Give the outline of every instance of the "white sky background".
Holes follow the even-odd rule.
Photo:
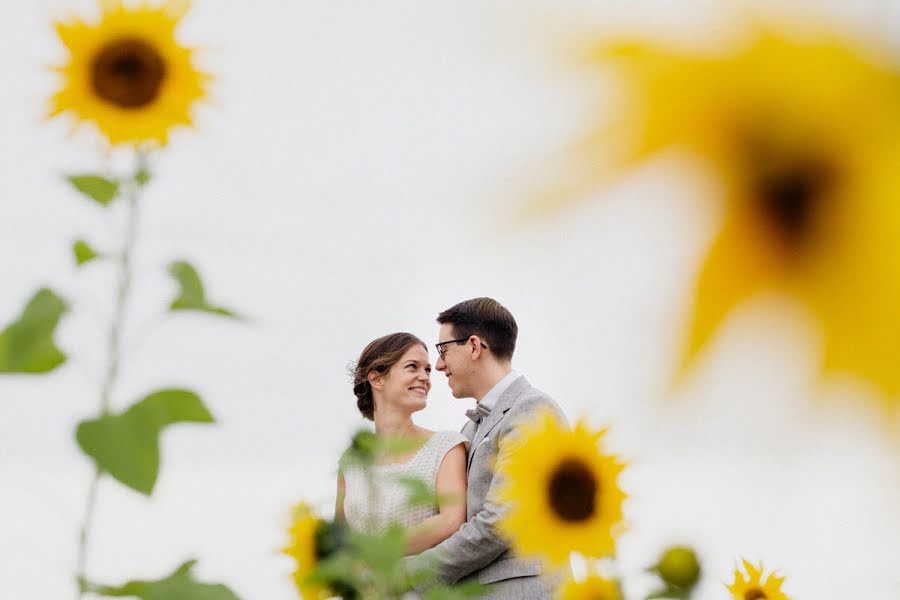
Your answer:
[[[644,24],[685,37],[710,34],[712,2],[569,3],[543,2],[198,2],[183,27],[184,41],[208,45],[203,63],[218,74],[214,106],[198,112],[199,130],[175,135],[171,147],[154,161],[155,180],[144,199],[125,363],[115,401],[118,409],[163,386],[196,388],[219,421],[215,427],[179,425],[163,434],[161,475],[152,501],[109,481],[101,490],[89,572],[94,579],[111,583],[165,576],[185,559],[197,556],[200,579],[226,583],[245,600],[289,600],[289,560],[276,554],[289,505],[302,498],[331,511],[336,457],[360,423],[345,368],[370,339],[403,329],[435,342],[435,313],[464,298],[489,294],[510,307],[521,327],[515,366],[560,402],[569,415],[612,426],[611,446],[632,462],[624,477],[631,529],[620,541],[619,565],[630,598],[643,597],[653,580],[641,572],[665,545],[683,541],[699,548],[707,573],[697,598],[718,599],[740,555],[783,569],[792,598],[888,600],[900,595],[900,448],[865,402],[865,390],[849,381],[828,386],[825,401],[813,401],[815,340],[798,312],[763,299],[732,318],[684,392],[674,399],[665,394],[695,273],[716,221],[700,187],[660,159],[588,203],[552,219],[518,225],[512,216],[547,165],[601,106],[599,91],[562,65],[558,32],[574,25]],[[51,284],[73,304],[57,338],[73,360],[51,376],[0,379],[0,598],[51,600],[73,596],[74,555],[91,467],[74,442],[74,424],[96,414],[104,338],[112,297],[112,270],[102,263],[75,270],[67,247],[81,235],[102,249],[116,244],[116,211],[99,209],[67,189],[60,173],[96,169],[102,160],[89,135],[67,138],[65,123],[42,124],[43,103],[55,81],[42,67],[61,58],[48,19],[91,2],[36,2],[6,2],[0,26],[0,191],[0,324],[11,321],[37,286]],[[250,316],[239,324],[206,316],[160,314],[175,292],[164,267],[174,259],[190,259],[202,273],[211,299]],[[427,427],[457,429],[471,401],[454,400],[437,372],[428,407],[417,421]],[[842,20],[893,28],[898,12],[888,3],[857,6],[831,3]]]

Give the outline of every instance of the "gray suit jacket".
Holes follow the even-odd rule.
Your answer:
[[[504,452],[508,452],[507,437],[522,420],[532,418],[544,407],[553,411],[563,423],[568,423],[559,406],[548,396],[534,387],[522,376],[515,380],[499,398],[491,412],[476,429],[475,424],[469,420],[461,431],[471,442],[468,452],[467,520],[456,533],[433,548],[409,559],[408,568],[414,572],[420,569],[436,569],[437,578],[447,585],[463,580],[476,580],[483,584],[491,584],[489,598],[500,600],[540,600],[552,598],[558,577],[542,577],[542,565],[538,560],[516,558],[511,554],[508,541],[499,535],[494,527],[507,509],[496,501],[496,493],[502,479],[494,470],[495,462],[504,460]]]

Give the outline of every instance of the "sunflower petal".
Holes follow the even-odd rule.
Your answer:
[[[726,317],[739,303],[761,290],[768,288],[777,281],[779,272],[779,260],[770,252],[766,241],[751,228],[747,226],[742,218],[730,216],[709,251],[702,267],[696,290],[693,316],[686,347],[679,370],[679,376],[683,377]]]
[[[167,15],[174,20],[177,21],[184,17],[191,7],[191,0],[168,0],[165,5],[165,11]]]
[[[99,2],[101,10],[104,14],[110,14],[122,11],[124,7],[122,0],[100,0]]]

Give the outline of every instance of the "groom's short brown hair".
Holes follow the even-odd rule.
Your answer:
[[[485,297],[479,297],[461,302],[445,310],[438,315],[437,320],[439,324],[451,324],[456,338],[467,338],[472,335],[480,336],[496,358],[510,360],[514,353],[518,330],[517,324],[511,313],[496,300]]]

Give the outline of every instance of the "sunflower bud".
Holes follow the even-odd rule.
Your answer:
[[[327,558],[345,546],[346,538],[346,529],[344,525],[338,521],[321,521],[316,529],[315,538],[315,551],[317,560],[322,560]]]
[[[699,581],[701,568],[696,553],[690,547],[682,546],[671,546],[664,551],[658,562],[651,570],[656,572],[669,588],[680,589],[690,589]]]
[[[347,546],[347,528],[341,521],[330,521],[320,520],[316,527],[314,538],[316,565],[332,557]],[[345,600],[358,600],[360,595],[353,583],[352,578],[348,577],[351,573],[341,573],[329,572],[324,574],[318,573],[319,580],[328,592],[329,597],[335,597]]]

